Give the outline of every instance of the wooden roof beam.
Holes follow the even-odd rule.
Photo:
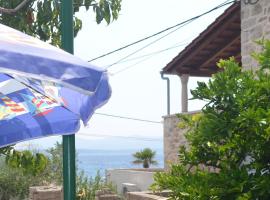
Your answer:
[[[217,72],[218,71],[214,69],[212,70],[213,69],[209,70],[211,69],[203,70],[199,70],[189,69],[185,70],[181,69],[182,70],[177,70],[177,74],[180,76],[182,74],[189,74],[190,76],[203,77],[211,77],[212,75],[213,74]]]
[[[212,51],[214,52],[213,55],[210,56],[210,59],[206,60],[205,62],[201,64],[200,68],[207,68],[210,62],[217,57],[218,57],[218,55],[225,51],[227,49],[235,43],[238,41],[236,40],[240,40],[240,35],[237,35],[233,40],[226,45],[221,48],[221,49],[216,52],[217,51]]]
[[[231,16],[231,18],[229,19],[223,24],[222,25],[219,29],[214,32],[210,35],[210,37],[209,35],[207,40],[204,40],[205,42],[199,46],[200,47],[195,50],[197,51],[194,51],[188,55],[185,56],[182,60],[182,64],[183,64],[192,57],[193,57],[195,53],[196,56],[196,53],[200,51],[210,43],[211,43],[211,39],[209,38],[213,38],[218,37],[218,35],[224,32],[227,28],[228,27],[229,27],[232,20],[234,20],[234,18],[238,18],[239,17],[238,14],[233,15],[235,16]],[[177,64],[177,61],[176,62]]]

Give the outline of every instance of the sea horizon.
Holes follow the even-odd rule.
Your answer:
[[[111,138],[92,140],[82,140],[82,138],[78,138],[76,141],[77,166],[80,171],[84,171],[85,175],[89,177],[95,177],[99,170],[101,176],[105,177],[105,170],[108,169],[131,168],[142,168],[142,165],[135,165],[131,163],[133,159],[132,154],[145,148],[150,148],[154,151],[156,151],[156,155],[155,159],[158,161],[158,165],[150,167],[157,168],[163,168],[164,164],[163,155],[163,140],[153,141],[144,141],[129,139]],[[59,136],[58,139],[52,138],[46,138],[29,142],[23,143],[16,145],[16,148],[20,150],[25,150],[25,149],[37,151],[42,152],[46,152],[47,149],[54,147],[56,142],[61,142],[61,138]]]
[[[126,168],[124,169],[133,168],[143,168],[142,165],[136,165],[132,163],[134,159],[132,155],[134,153],[142,149],[123,149],[115,150],[93,149],[77,149],[77,151],[78,169],[84,171],[85,175],[86,175],[90,178],[91,177],[95,177],[98,172],[99,172],[102,177],[104,178],[106,169],[121,169]],[[156,155],[155,159],[158,163],[158,165],[152,165],[151,168],[163,168],[164,166],[163,155],[163,150],[162,148],[158,148],[156,149],[151,149],[155,151],[156,151]]]

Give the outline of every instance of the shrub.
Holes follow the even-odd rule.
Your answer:
[[[258,42],[263,46],[263,52],[254,55],[261,67],[256,71],[242,71],[240,67],[232,57],[228,60],[221,60],[217,65],[225,70],[212,76],[208,83],[198,82],[197,88],[192,91],[193,99],[199,99],[207,102],[200,115],[196,117],[179,116],[185,123],[180,125],[189,127],[185,136],[189,144],[189,148],[181,147],[179,154],[179,163],[172,165],[171,170],[167,173],[160,173],[156,174],[155,179],[154,189],[168,189],[172,190],[171,198],[176,199],[195,199],[206,200],[210,199],[221,200],[245,200],[252,199],[265,200],[270,199],[270,107],[270,41],[262,41]],[[211,167],[212,170],[205,170],[205,167]]]
[[[27,198],[29,191],[29,187],[33,186],[48,185],[54,184],[57,185],[62,185],[62,146],[60,143],[56,143],[54,147],[47,150],[43,155],[47,155],[47,162],[46,169],[42,171],[36,171],[39,173],[26,173],[25,168],[11,168],[10,165],[5,162],[6,159],[5,156],[0,157],[0,200],[7,200],[15,198],[22,200]],[[112,188],[111,186],[107,186],[104,181],[98,173],[94,178],[87,177],[82,170],[77,170],[76,187],[76,200],[95,200],[95,191],[101,189],[104,187],[108,187]]]

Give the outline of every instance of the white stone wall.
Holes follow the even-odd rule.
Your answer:
[[[241,50],[243,69],[256,69],[258,63],[249,55],[252,53],[260,50],[259,46],[254,43],[254,41],[263,37],[269,39],[270,39],[270,0],[260,0],[254,5],[249,4],[245,4],[243,0],[241,2]]]
[[[109,169],[107,170],[106,171],[106,181],[107,183],[111,183],[115,186],[117,187],[117,191],[120,195],[121,194],[125,191],[123,191],[123,186],[127,186],[129,191],[144,191],[149,189],[149,187],[154,181],[153,177],[155,172],[160,171],[164,171],[161,169],[114,169]]]

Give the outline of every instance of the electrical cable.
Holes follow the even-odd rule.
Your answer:
[[[166,37],[171,34],[175,32],[186,25],[192,22],[193,21],[190,21],[186,23],[176,29],[173,30],[161,37],[160,37],[153,41],[140,48],[133,52],[127,55],[115,62],[105,67],[105,69],[108,69],[113,66],[121,62],[127,58],[133,55],[155,43]]]
[[[163,49],[157,51],[151,52],[150,53],[139,56],[133,58],[127,59],[118,63],[119,64],[120,64],[128,62],[142,58],[158,54],[169,50],[174,49],[178,47],[187,45],[188,43],[189,42],[185,43],[181,43],[183,42],[176,44],[170,47]]]
[[[110,117],[125,119],[130,120],[145,122],[151,123],[162,124],[162,122],[158,121],[149,120],[137,118],[128,117],[116,115],[109,114],[103,113],[95,112],[96,115],[100,115]]]
[[[175,32],[181,28],[196,20],[198,18],[194,18],[196,19],[191,20],[186,23],[185,23],[173,30],[163,36],[162,36],[155,40],[142,47],[131,53],[126,56],[125,56],[117,61],[105,67],[105,69],[107,69],[121,62],[127,58],[133,55],[155,43],[166,37],[171,34]],[[221,4],[222,5],[225,3]],[[230,0],[226,0],[228,1]]]
[[[79,132],[79,133],[75,135],[79,135],[89,137],[104,137],[115,138],[130,139],[136,140],[149,141],[162,141],[162,138],[148,138],[144,137],[128,136],[121,136],[117,135],[101,134],[96,134]]]
[[[130,61],[141,58],[146,57],[146,58],[139,61],[122,69],[110,74],[112,76],[116,75],[125,71],[136,66],[141,63],[146,61],[147,60],[151,59],[152,57],[166,51],[182,46],[187,45],[185,44],[181,44],[183,45],[179,45],[169,48],[154,52],[153,52],[149,54],[144,55],[140,57],[135,57],[137,58],[126,60],[121,63]]]
[[[115,72],[116,73],[110,73],[111,76],[114,76],[127,70],[138,65],[139,64],[146,61],[147,60],[148,60],[154,56],[153,54],[152,56],[148,57],[137,62],[124,68],[120,70]]]
[[[181,22],[175,25],[169,27],[158,32],[143,38],[131,43],[114,50],[89,60],[88,62],[91,62],[107,56],[122,50],[134,45],[142,42],[156,36],[161,34],[161,33],[165,32],[182,25],[190,21],[192,21],[210,13],[220,8],[230,4],[233,3],[237,2],[238,0],[229,1],[229,3],[228,0],[223,3],[201,14],[184,21]]]

